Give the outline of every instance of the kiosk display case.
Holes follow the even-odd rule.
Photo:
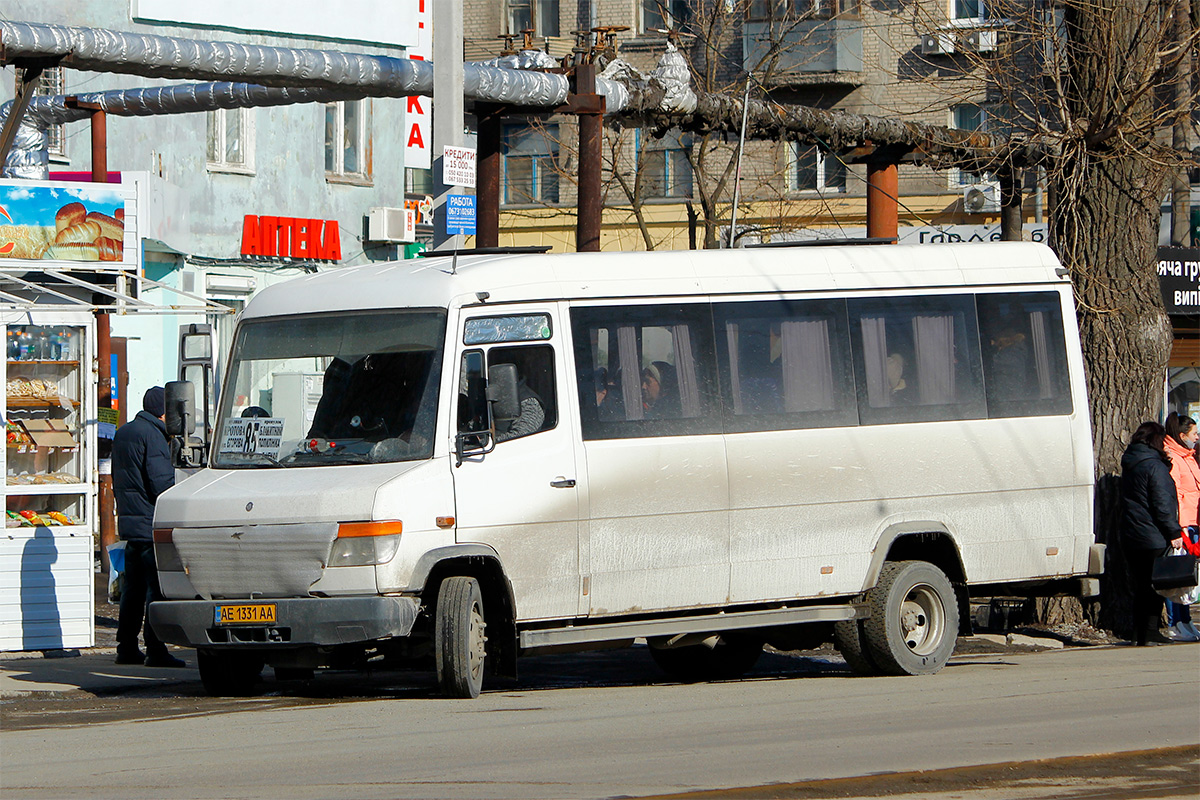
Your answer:
[[[44,650],[85,647],[94,645],[94,527],[97,487],[92,458],[96,443],[96,374],[93,351],[94,325],[92,315],[83,311],[12,314],[5,322],[6,359],[3,377],[6,389],[3,410],[6,439],[4,454],[6,535],[0,542],[0,650]]]

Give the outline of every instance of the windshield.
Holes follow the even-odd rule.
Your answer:
[[[432,455],[439,377],[447,313],[441,310],[404,310],[251,320],[240,325],[232,348],[228,380],[220,403],[213,465],[220,468],[283,467],[392,462],[427,458]]]

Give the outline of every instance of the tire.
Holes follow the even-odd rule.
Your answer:
[[[435,656],[438,684],[444,696],[452,698],[476,698],[481,691],[486,658],[486,627],[481,590],[477,579],[461,576],[454,576],[442,580],[438,595],[435,623]]]
[[[199,650],[197,655],[199,671],[204,688],[210,696],[249,696],[253,694],[264,664],[263,659],[247,653],[218,653],[207,650]]]
[[[871,676],[883,674],[880,668],[872,659],[866,647],[861,623],[857,620],[838,621],[834,625],[835,645],[854,674],[862,676]]]
[[[872,615],[861,623],[867,656],[885,673],[896,675],[919,675],[936,673],[944,666],[954,651],[959,624],[958,605],[954,590],[944,573],[934,565],[921,561],[885,562],[876,586],[865,594]]]
[[[761,656],[763,645],[761,640],[748,638],[721,637],[716,646],[712,647],[702,644],[671,648],[650,648],[651,657],[665,673],[682,682],[687,683],[738,679],[753,668]]]

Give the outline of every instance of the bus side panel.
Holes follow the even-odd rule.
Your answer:
[[[1069,417],[1048,417],[1004,420],[980,420],[728,435],[731,508],[731,602],[750,602],[791,597],[854,593],[863,589],[874,547],[890,525],[922,519],[941,524],[956,538],[969,582],[989,582],[1068,574],[1072,573],[1078,499],[1089,491],[1077,481]]]

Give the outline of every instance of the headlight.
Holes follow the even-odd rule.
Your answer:
[[[338,537],[332,545],[328,565],[332,567],[347,566],[363,566],[381,564],[391,561],[398,550],[402,525],[401,521],[385,521],[364,523],[343,523],[339,525]]]

